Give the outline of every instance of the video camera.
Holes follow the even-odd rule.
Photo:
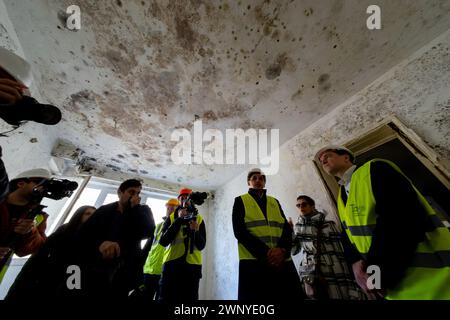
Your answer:
[[[32,192],[33,194],[33,198],[40,201],[44,197],[56,200],[59,200],[65,197],[70,197],[77,188],[79,183],[64,179],[57,179],[53,178],[51,179],[46,179],[34,187]]]
[[[195,205],[202,205],[207,198],[207,193],[205,192],[192,192],[182,203],[181,208],[186,209],[188,213],[188,215],[184,216],[183,219],[189,222],[190,221],[194,219],[197,215],[198,211]]]
[[[20,126],[23,121],[32,121],[48,125],[54,125],[60,122],[62,115],[60,110],[55,106],[46,104],[42,104],[32,97],[23,95],[21,99],[13,105],[3,105],[0,111],[0,117],[9,124],[15,126]]]

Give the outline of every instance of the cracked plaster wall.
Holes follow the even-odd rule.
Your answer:
[[[334,205],[330,203],[311,159],[319,148],[328,144],[341,144],[363,133],[367,128],[393,114],[415,132],[434,150],[443,164],[449,169],[450,154],[449,150],[450,138],[450,60],[449,52],[450,42],[450,31],[447,31],[335,109],[280,147],[280,170],[278,175],[268,177],[267,189],[268,193],[278,198],[286,215],[296,219],[295,199],[300,194],[307,194],[315,198],[318,208],[330,213],[335,211]],[[213,227],[208,244],[210,253],[215,253],[209,259],[207,273],[208,289],[207,294],[210,299],[236,299],[238,284],[238,263],[237,242],[233,234],[231,216],[234,197],[246,192],[246,173],[242,173],[216,191],[215,201],[210,219]]]

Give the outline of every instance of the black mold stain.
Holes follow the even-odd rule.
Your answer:
[[[111,158],[111,161],[118,163],[121,163],[121,161],[117,159],[113,158]]]
[[[122,159],[123,159],[126,157],[120,154],[119,154],[116,156]]]
[[[37,143],[38,141],[38,139],[36,138],[31,138],[30,141],[30,143]]]
[[[313,14],[313,12],[314,12],[312,8],[307,8],[309,9],[305,9],[304,12],[305,16],[309,16]]]
[[[70,15],[71,14],[67,14],[64,10],[59,10],[57,14],[57,17],[59,21],[60,21],[63,26],[66,26],[67,20]]]
[[[148,174],[148,171],[144,170],[140,170],[140,173],[144,174]]]
[[[120,171],[120,168],[117,166],[111,164],[107,164],[106,167],[110,168],[115,171]]]
[[[281,72],[285,68],[288,61],[288,57],[286,53],[279,54],[274,64],[270,65],[265,71],[265,75],[268,80],[272,80],[280,76]]]
[[[139,155],[135,153],[130,154],[134,157],[139,158]]]
[[[281,75],[282,69],[282,68],[280,64],[276,64],[269,66],[266,70],[265,75],[268,80],[272,80],[276,78]]]
[[[128,171],[135,173],[137,173],[137,170],[135,169],[129,169]]]
[[[331,88],[331,83],[329,82],[330,78],[330,75],[325,73],[320,75],[317,81],[318,83],[319,92],[321,93],[326,92]]]

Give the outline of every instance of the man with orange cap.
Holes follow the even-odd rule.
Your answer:
[[[178,198],[180,204],[164,223],[162,234],[159,243],[163,246],[168,248],[165,251],[159,297],[163,301],[193,301],[198,300],[198,296],[199,282],[201,277],[202,259],[201,250],[203,250],[206,244],[206,230],[204,221],[202,216],[198,214],[190,198],[193,190],[186,188],[180,190]]]

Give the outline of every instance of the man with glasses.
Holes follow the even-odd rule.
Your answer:
[[[299,216],[294,228],[295,233],[292,251],[293,256],[300,253],[299,274],[305,293],[310,299],[319,300],[338,299],[349,300],[356,300],[365,299],[364,295],[353,280],[343,254],[343,249],[340,239],[340,233],[333,221],[326,219],[326,214],[317,210],[315,206],[315,201],[310,197],[306,195],[299,195],[297,199],[296,207],[298,208]]]
[[[0,204],[0,261],[12,256],[12,251],[19,256],[25,256],[36,252],[42,245],[46,239],[45,233],[47,214],[41,211],[33,220],[26,216],[30,211],[40,205],[42,198],[34,196],[33,189],[46,179],[50,179],[50,172],[45,169],[34,169],[23,172],[10,181],[9,188],[9,192],[4,200]],[[9,262],[7,262],[0,272],[0,282],[3,277]]]
[[[317,152],[316,158],[328,174],[339,178],[340,189],[337,202],[340,219],[345,230],[342,239],[348,260],[351,265],[358,285],[367,293],[394,300],[413,299],[450,299],[450,232],[434,210],[419,191],[399,168],[392,162],[382,159],[374,159],[356,167],[354,153],[343,146],[327,146]],[[378,266],[378,285],[369,282],[368,266]]]
[[[266,194],[265,184],[267,178],[260,169],[256,168],[249,171],[247,178],[247,183],[250,188],[248,193],[235,198],[232,215],[234,234],[238,241],[239,260],[239,279],[238,300],[244,300],[264,301],[303,300],[303,296],[298,275],[290,255],[292,243],[292,230],[288,223],[278,200]]]

